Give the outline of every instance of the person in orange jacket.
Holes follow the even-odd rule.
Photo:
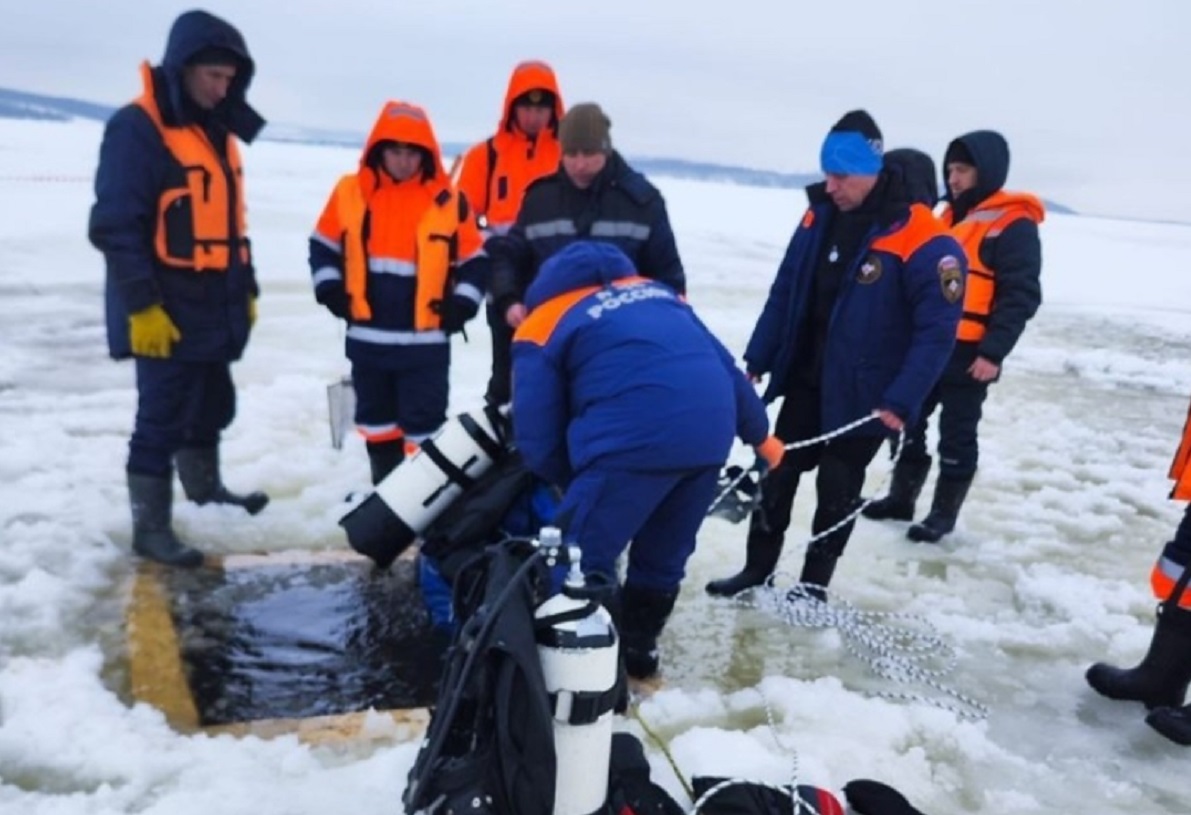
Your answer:
[[[465,195],[454,190],[443,167],[439,145],[425,110],[404,101],[386,102],[368,138],[357,170],[342,177],[334,188],[310,239],[310,264],[315,298],[332,313],[347,322],[346,345],[357,400],[355,421],[367,444],[373,484],[377,484],[404,459],[407,448],[434,434],[445,421],[449,397],[450,335],[460,331],[478,310],[487,277],[487,262],[479,227]]]
[[[452,174],[457,189],[464,193],[473,206],[487,235],[504,235],[514,224],[527,187],[534,181],[557,170],[562,154],[557,130],[565,110],[554,70],[545,62],[532,60],[519,63],[512,71],[504,99],[500,121],[494,135],[470,148],[455,165]],[[493,369],[504,373],[493,377],[488,389],[489,402],[505,403],[509,397],[496,384],[507,380],[510,367],[509,351],[513,330],[490,302],[486,310],[493,341]]]
[[[1111,699],[1142,702],[1150,711],[1145,721],[1166,737],[1180,744],[1191,746],[1191,705],[1183,706],[1191,680],[1191,589],[1187,586],[1191,577],[1191,505],[1188,505],[1171,541],[1166,543],[1151,572],[1151,587],[1160,604],[1150,648],[1140,664],[1128,670],[1097,662],[1086,671],[1086,679],[1094,690]],[[1191,501],[1191,409],[1179,445],[1168,475],[1175,483],[1170,496],[1174,500]]]
[[[945,370],[926,401],[918,421],[907,430],[906,445],[893,475],[889,495],[866,505],[863,515],[871,519],[913,520],[916,502],[932,464],[925,440],[930,413],[939,407],[939,474],[930,511],[922,521],[909,527],[907,537],[918,542],[936,542],[952,531],[977,469],[979,449],[977,432],[989,386],[999,378],[1003,364],[1041,303],[1040,275],[1042,259],[1038,227],[1044,217],[1043,203],[1033,194],[1003,190],[1009,168],[1009,147],[1003,136],[993,130],[970,132],[951,141],[944,158],[944,179],[948,190],[940,217],[951,235],[961,243],[969,262],[969,274],[955,348]]]

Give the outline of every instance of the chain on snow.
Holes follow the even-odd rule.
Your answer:
[[[922,702],[950,711],[967,720],[979,720],[988,717],[988,707],[947,684],[942,679],[955,667],[954,652],[925,618],[901,613],[862,611],[833,593],[830,605],[819,598],[824,588],[798,583],[785,587],[776,585],[774,575],[763,585],[734,599],[738,606],[760,610],[796,627],[838,629],[847,650],[870,667],[877,676],[899,683],[920,683],[937,691],[943,698],[888,691],[876,692],[877,696],[895,701]],[[878,418],[873,413],[818,437],[786,444],[784,449],[791,450],[830,440]],[[858,503],[854,510],[834,525],[816,534],[806,542],[808,546],[854,521],[873,498]],[[895,469],[904,447],[905,429],[899,431],[892,464]],[[767,702],[766,710],[772,721],[772,715]]]

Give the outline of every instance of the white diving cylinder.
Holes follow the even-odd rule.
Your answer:
[[[415,453],[403,461],[356,507],[338,522],[346,531],[351,547],[374,560],[382,568],[386,568],[469,486],[507,452],[504,429],[505,418],[499,410],[488,407],[481,411],[463,413],[451,419],[432,437],[423,442]]]
[[[618,637],[609,611],[585,593],[586,584],[580,567],[578,547],[570,547],[570,570],[561,593],[554,595],[536,609],[535,620],[544,624],[537,633],[538,653],[551,703],[557,768],[553,815],[590,815],[603,807],[607,796],[615,699],[618,674]],[[540,531],[539,544],[544,548],[561,547],[561,532],[549,526]]]

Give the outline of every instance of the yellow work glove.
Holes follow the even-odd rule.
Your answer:
[[[129,333],[131,349],[134,355],[158,358],[168,358],[172,352],[172,344],[181,339],[181,334],[160,303],[129,315]]]
[[[248,303],[248,319],[250,328],[254,327],[257,317],[257,305],[256,298],[249,294]]]

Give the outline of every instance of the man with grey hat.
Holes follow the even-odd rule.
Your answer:
[[[662,281],[680,294],[685,294],[685,276],[665,204],[660,192],[638,172],[632,169],[612,147],[609,119],[596,103],[579,103],[563,116],[558,132],[563,154],[557,171],[530,184],[514,225],[506,234],[490,238],[485,247],[493,265],[490,292],[494,306],[512,329],[526,319],[525,292],[545,260],[576,240],[595,240],[615,244],[629,257],[640,275]],[[486,398],[493,404],[507,404],[511,396],[511,378],[505,349],[494,349],[494,364]]]

